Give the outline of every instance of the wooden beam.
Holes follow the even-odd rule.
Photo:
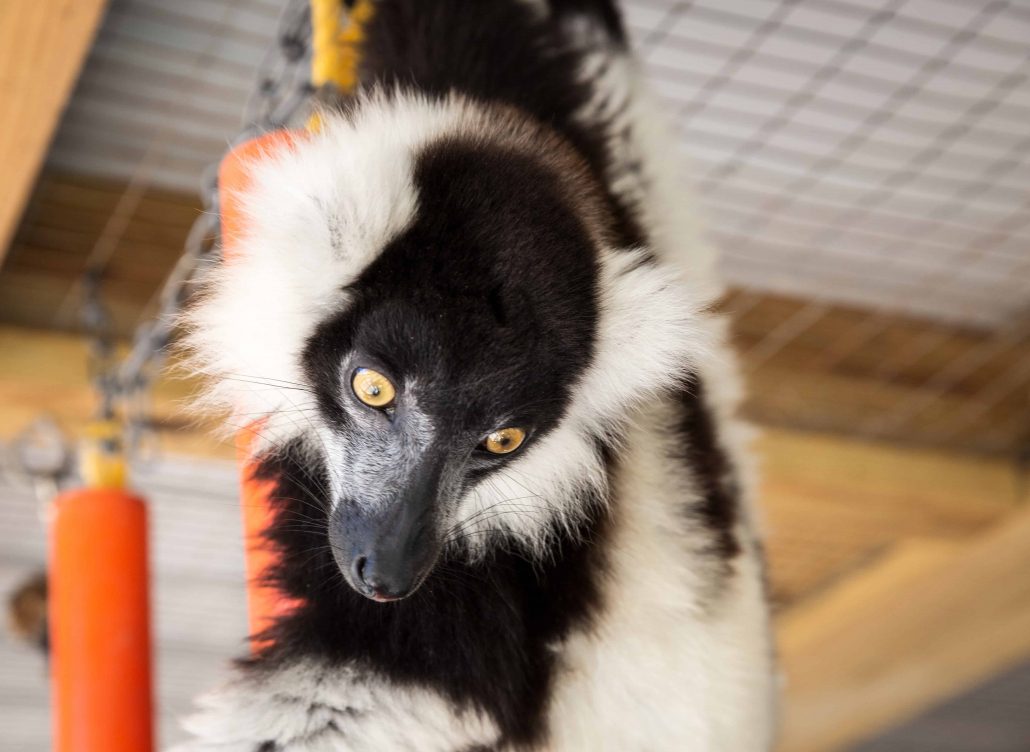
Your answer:
[[[872,428],[870,422],[905,410],[908,405],[923,405],[916,415],[909,415],[905,425],[893,428],[885,439],[997,454],[1011,452],[1025,443],[1030,416],[1030,391],[1014,383],[985,406],[976,408],[977,397],[1019,372],[1030,357],[1030,340],[1011,333],[969,329],[950,324],[845,306],[833,306],[776,353],[755,356],[773,331],[804,314],[810,303],[802,299],[766,294],[753,306],[740,306],[740,292],[733,292],[722,304],[731,315],[733,339],[748,374],[748,397],[745,407],[748,417],[762,424],[854,435]],[[972,359],[980,365],[944,390],[937,390],[933,380],[956,363]],[[981,362],[984,352],[994,353]]]
[[[42,414],[50,414],[73,435],[77,435],[94,414],[97,403],[87,375],[88,346],[82,338],[60,333],[0,326],[0,439],[9,439]],[[210,424],[193,420],[184,409],[189,396],[198,386],[197,382],[181,378],[163,378],[154,387],[152,416],[159,425],[174,426],[176,430],[164,430],[158,433],[162,450],[195,456],[229,458],[235,455],[232,447],[210,439]]]
[[[764,515],[773,598],[778,608],[789,606],[864,568],[898,543],[913,538],[962,540],[995,524],[1017,507],[1018,474],[1013,463],[993,458],[939,450],[919,449],[813,433],[764,428],[756,446],[764,470],[759,497]]]
[[[782,752],[826,752],[843,749],[985,680],[1030,656],[1030,511],[1025,508],[964,544],[918,541],[897,548],[875,566],[782,617],[779,630],[780,652],[786,676],[786,716]]]
[[[4,165],[4,176],[0,183],[0,261],[8,247],[51,139],[93,39],[106,5],[105,0],[4,0],[0,5],[0,124],[0,164]]]

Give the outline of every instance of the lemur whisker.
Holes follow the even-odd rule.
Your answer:
[[[254,374],[240,373],[241,372],[231,373],[231,371],[228,375],[236,378],[249,379],[262,382],[283,384],[290,386],[294,386],[314,392],[311,386],[302,382],[288,380]]]
[[[279,390],[302,391],[308,393],[315,393],[308,388],[268,383],[244,378],[234,377],[226,375],[219,377],[223,380],[264,387],[271,390]]]

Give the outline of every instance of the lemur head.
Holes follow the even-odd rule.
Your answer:
[[[603,497],[607,481],[602,454],[637,407],[684,378],[701,343],[694,304],[680,281],[643,250],[614,247],[600,186],[569,145],[552,132],[509,110],[480,107],[454,97],[439,102],[396,94],[370,96],[345,114],[326,117],[323,131],[252,166],[253,188],[245,198],[250,230],[237,241],[237,255],[217,269],[190,320],[196,361],[213,382],[209,398],[233,411],[235,426],[261,419],[262,451],[271,452],[299,437],[328,479],[324,502],[328,540],[347,583],[371,599],[392,600],[415,590],[441,555],[474,556],[511,539],[542,553],[554,532],[572,528],[587,506]]]

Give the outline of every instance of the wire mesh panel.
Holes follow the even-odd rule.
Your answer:
[[[726,278],[739,290],[728,302],[753,382],[750,410],[760,420],[997,451],[1019,448],[1026,438],[1030,353],[1027,340],[1030,305],[1030,95],[1030,7],[1016,3],[949,0],[763,0],[672,2],[641,0],[625,7],[650,79],[675,114],[681,140],[694,165],[691,176],[722,253]]]
[[[1016,2],[939,0],[625,0],[623,12],[648,79],[673,118],[705,221],[723,253],[723,268],[732,290],[726,301],[751,380],[748,414],[762,422],[999,452],[1015,451],[1026,443],[1030,376],[1030,130],[1030,6]],[[178,256],[189,225],[201,207],[194,195],[205,166],[215,160],[239,130],[239,113],[254,87],[257,67],[274,41],[281,4],[270,0],[114,0],[50,154],[43,178],[0,278],[0,318],[59,329],[74,326],[79,277],[89,264],[104,266],[104,287],[116,327],[125,334],[156,311],[155,291]]]
[[[1030,178],[1030,136],[1024,127],[1030,111],[1030,88],[1027,84],[1030,24],[1026,9],[1000,3],[809,0],[802,2],[756,1],[744,3],[699,2],[629,6],[629,22],[643,24],[641,45],[652,80],[674,106],[685,147],[694,158],[700,197],[711,208],[716,236],[723,241],[729,278],[744,286],[936,316],[953,321],[991,325],[1008,320],[1025,300],[1030,268],[1024,229],[1030,218],[1026,189]]]

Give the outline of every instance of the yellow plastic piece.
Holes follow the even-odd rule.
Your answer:
[[[348,14],[348,22],[345,27],[341,22],[340,0],[310,0],[312,21],[312,82],[316,88],[331,84],[344,94],[352,93],[358,86],[358,67],[360,59],[360,46],[364,39],[365,26],[372,17],[374,10],[373,0],[358,0]]]
[[[121,427],[117,421],[109,420],[98,420],[90,424],[86,429],[80,459],[80,467],[86,486],[93,488],[125,488],[127,481],[127,468],[123,449]]]

